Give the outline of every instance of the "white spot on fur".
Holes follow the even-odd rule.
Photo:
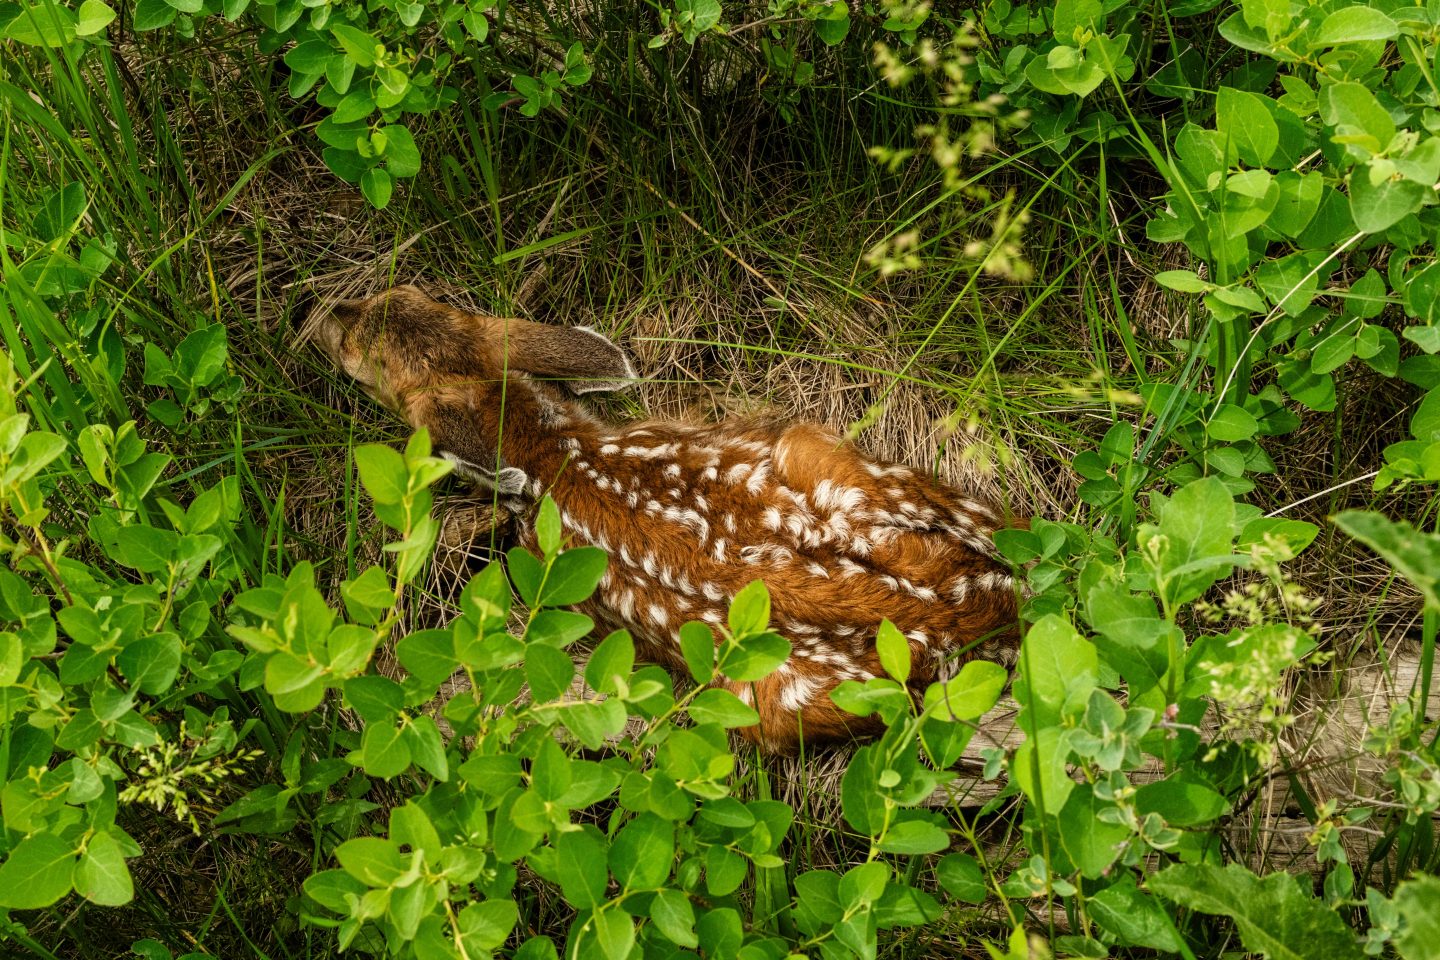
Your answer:
[[[999,571],[993,571],[980,577],[978,582],[982,589],[995,592],[1002,591],[1009,591],[1013,589],[1013,578],[1010,574]]]
[[[740,555],[743,562],[753,565],[764,563],[773,566],[781,566],[789,564],[794,559],[794,554],[790,549],[778,544],[759,544],[741,548]]]
[[[623,452],[625,456],[634,457],[642,459],[657,459],[672,456],[678,448],[677,444],[671,443],[653,447],[633,446],[625,448]]]
[[[813,677],[798,677],[781,691],[779,697],[779,702],[782,709],[793,711],[797,710],[810,703],[822,687],[822,683]]]
[[[845,486],[828,479],[819,481],[812,496],[816,507],[822,510],[847,512],[857,509],[866,499],[864,491],[858,488]]]
[[[733,484],[737,484],[744,480],[751,472],[754,468],[752,464],[741,462],[732,466],[726,471],[725,478],[727,483]]]
[[[746,489],[753,494],[759,494],[763,489],[770,475],[770,466],[768,462],[761,462],[750,474],[746,482]]]
[[[650,620],[658,626],[663,627],[669,622],[669,614],[664,608],[658,605],[653,604],[648,607],[647,612]]]

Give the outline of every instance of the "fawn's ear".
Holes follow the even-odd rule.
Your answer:
[[[538,378],[560,380],[572,392],[578,394],[627,389],[639,379],[631,360],[623,350],[598,332],[582,326],[572,327],[555,326],[524,321],[510,321],[506,326],[504,346],[508,351],[508,365]]]
[[[525,471],[507,464],[493,442],[487,442],[486,436],[493,438],[496,432],[483,428],[480,412],[462,401],[447,399],[424,404],[423,408],[411,408],[417,426],[422,423],[430,429],[434,453],[454,464],[456,473],[486,489],[495,490],[504,495],[524,495],[530,484],[530,478]]]

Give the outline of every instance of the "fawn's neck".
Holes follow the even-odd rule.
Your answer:
[[[426,399],[424,412],[412,408],[411,419],[417,426],[424,421],[436,435],[437,446],[443,445],[472,463],[490,463],[498,452],[503,465],[519,469],[546,491],[559,482],[578,445],[590,446],[601,426],[574,402],[545,387],[513,377],[502,382],[475,384],[434,392]]]

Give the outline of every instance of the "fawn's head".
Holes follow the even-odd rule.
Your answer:
[[[311,334],[342,370],[363,386],[376,400],[408,419],[414,427],[429,427],[436,449],[452,456],[473,476],[502,487],[507,468],[499,456],[501,396],[508,393],[512,413],[520,412],[531,394],[542,407],[545,400],[535,393],[535,383],[556,382],[573,394],[624,389],[637,378],[626,353],[599,334],[582,327],[564,327],[470,313],[440,303],[408,284],[365,299],[338,302],[316,313]]]
[[[598,333],[583,327],[564,327],[470,313],[440,303],[413,286],[405,285],[365,299],[336,302],[318,317],[313,333],[338,366],[384,403],[398,408],[408,393],[445,386],[499,382],[509,374],[525,374],[537,379],[558,381],[574,394],[622,389],[637,378],[625,353]]]

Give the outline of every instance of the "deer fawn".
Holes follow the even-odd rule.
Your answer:
[[[677,630],[688,620],[723,623],[730,599],[751,580],[764,579],[772,595],[772,626],[793,642],[791,657],[774,673],[753,685],[717,680],[758,711],[760,723],[740,732],[771,753],[880,732],[878,718],[857,718],[836,708],[827,694],[841,681],[882,675],[874,639],[883,617],[892,621],[910,641],[914,692],[950,673],[985,639],[992,650],[1013,640],[1017,613],[1011,574],[995,557],[989,536],[1002,521],[993,510],[904,466],[872,462],[826,428],[812,424],[733,419],[709,426],[661,421],[612,426],[591,416],[573,395],[623,389],[637,377],[625,353],[595,331],[472,314],[438,303],[413,286],[403,286],[369,299],[337,303],[315,321],[316,336],[332,358],[376,399],[432,435],[433,444],[462,474],[507,496],[532,501],[547,490],[558,506],[569,538],[607,550],[612,562],[595,596],[579,609],[603,625],[630,629],[642,656],[684,674]],[[533,547],[533,530],[524,530],[521,541]]]

